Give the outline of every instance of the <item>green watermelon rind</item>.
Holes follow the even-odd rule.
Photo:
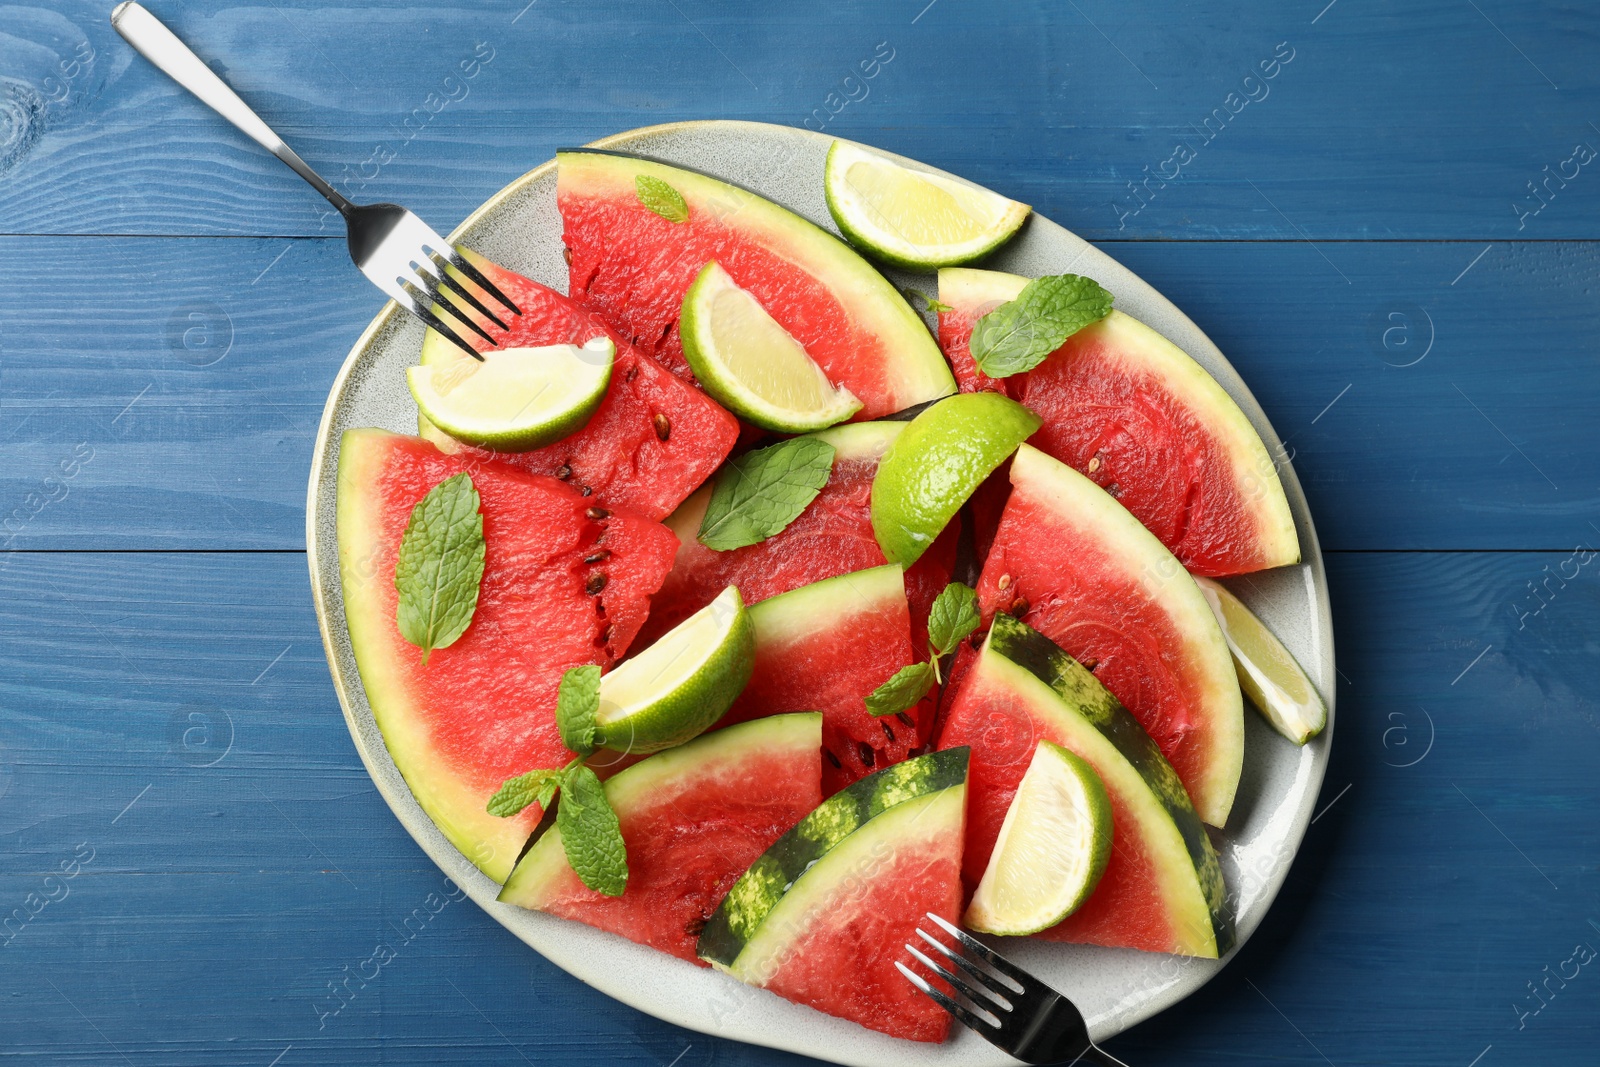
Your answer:
[[[895,287],[852,247],[821,227],[786,208],[755,193],[701,173],[623,153],[579,148],[558,150],[559,183],[603,195],[636,198],[635,177],[652,176],[672,186],[684,199],[691,213],[703,211],[739,218],[743,233],[826,284],[850,318],[883,339],[886,351],[894,353],[894,362],[884,369],[896,410],[957,392],[954,377],[925,323]]]
[[[605,796],[622,819],[632,810],[673,789],[678,796],[691,791],[697,779],[707,779],[720,768],[737,765],[742,753],[769,757],[776,752],[793,751],[797,762],[813,759],[821,744],[821,713],[799,712],[769,716],[713,731],[680,746],[659,752],[615,774],[604,782]],[[537,911],[569,869],[559,828],[552,825],[528,850],[507,879],[497,900]],[[692,812],[692,799],[682,802]]]
[[[876,856],[894,851],[902,818],[923,819],[922,812],[943,797],[955,807],[956,819],[964,819],[968,748],[946,749],[907,760],[858,780],[822,803],[757,859],[724,898],[702,932],[697,949],[699,957],[744,980],[759,979],[770,961],[780,955],[785,945],[804,932],[782,921],[782,912],[795,910],[834,887],[840,873],[857,878],[862,864],[851,862],[863,847]]]
[[[1109,334],[1120,357],[1138,364],[1165,383],[1174,396],[1181,397],[1198,422],[1214,434],[1231,460],[1232,476],[1243,500],[1255,502],[1249,507],[1256,521],[1255,544],[1263,569],[1294,564],[1302,559],[1298,533],[1276,466],[1249,418],[1208,371],[1164,335],[1132,316],[1114,309],[1102,320],[1084,329]],[[1022,276],[972,268],[949,268],[939,271],[939,299],[958,311],[970,313],[1014,299],[1030,280]]]
[[[876,612],[906,602],[902,568],[895,563],[828,578],[761,601],[749,609],[757,650],[765,645],[785,644],[813,634],[837,632],[851,616]]]
[[[1173,927],[1187,935],[1181,949],[1191,955],[1214,958],[1230,950],[1237,939],[1219,858],[1178,775],[1136,719],[1085,667],[1042,634],[1007,614],[997,614],[974,671],[977,679],[987,678],[1025,702],[1031,714],[1051,725],[1066,748],[1091,761],[1109,789],[1116,789],[1127,805],[1140,805],[1136,817],[1154,858],[1170,882],[1163,896]]]

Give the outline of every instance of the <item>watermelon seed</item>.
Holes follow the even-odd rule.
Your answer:
[[[603,572],[595,572],[588,577],[585,583],[585,589],[588,594],[593,595],[598,595],[605,587],[608,581],[608,576]]]
[[[661,413],[658,413],[653,416],[653,422],[655,433],[659,440],[663,442],[667,441],[670,435],[671,429],[670,422],[667,416]]]
[[[1010,613],[1014,616],[1019,618],[1028,612],[1029,603],[1026,597],[1022,596],[1018,596],[1012,603],[1010,607]]]
[[[873,749],[864,742],[858,742],[862,762],[866,767],[871,767],[875,765],[875,754]]]
[[[610,517],[611,513],[609,510],[599,507],[589,507],[585,512],[586,517],[593,521],[601,521]]]
[[[564,464],[555,471],[555,477],[560,480],[566,480],[572,476],[572,469],[570,465]]]
[[[1091,672],[1092,672],[1098,667],[1098,660],[1093,657],[1080,660],[1081,665]]]
[[[637,365],[632,365],[625,375],[624,382],[632,382],[637,375],[638,371]],[[637,337],[635,340],[637,344]]]
[[[1011,583],[1011,576],[1008,574],[1002,574],[998,581],[997,586],[998,590],[1003,591],[1008,588]]]
[[[589,497],[593,491],[591,487],[585,485],[580,487],[580,494],[584,497]]]
[[[842,769],[842,764],[838,757],[829,749],[824,748],[823,752],[836,769]]]
[[[583,562],[586,564],[592,564],[600,562],[606,559],[610,556],[609,550],[604,549],[600,549],[584,557]]]
[[[1120,497],[1122,489],[1118,483],[1113,482],[1106,487],[1106,492],[1115,499]]]
[[[886,721],[880,719],[880,724],[888,740],[891,744],[895,743],[896,738],[890,724]]]
[[[1101,454],[1098,453],[1089,460],[1087,467],[1088,473],[1093,473],[1099,470],[1102,465],[1102,461]]]
[[[614,626],[608,624],[601,633],[597,642],[598,645],[604,646],[609,644],[614,633]]]
[[[913,727],[916,725],[904,711],[896,713],[896,717],[908,727]]]
[[[566,264],[570,267],[572,262],[572,251],[570,247],[563,245],[563,258]]]

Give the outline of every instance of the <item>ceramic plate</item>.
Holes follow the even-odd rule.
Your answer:
[[[414,434],[417,413],[405,386],[404,369],[417,361],[424,330],[390,303],[360,337],[334,383],[318,433],[309,484],[307,543],[313,594],[332,674],[355,743],[380,792],[407,830],[447,875],[511,932],[573,976],[634,1007],[690,1029],[861,1067],[946,1064],[968,1067],[1015,1062],[960,1026],[941,1047],[890,1039],[589,927],[496,903],[497,888],[445,839],[417,804],[384,746],[356,669],[342,607],[335,532],[335,482],[340,434],[365,425]],[[1244,775],[1227,832],[1216,835],[1241,943],[1259,926],[1287,873],[1308,825],[1327,762],[1333,727],[1302,749],[1275,735],[1255,713],[1247,710]],[[754,190],[835,232],[823,200],[823,158],[832,138],[807,131],[756,123],[713,121],[648,127],[595,143],[699,170]],[[1131,951],[1015,940],[1004,947],[1021,964],[1072,997],[1098,1040],[1114,1035],[1191,994],[1227,964]],[[1282,455],[1281,443],[1243,381],[1200,329],[1155,290],[1101,251],[1046,219],[1034,216],[1014,241],[982,265],[1030,276],[1070,271],[1093,277],[1116,295],[1118,307],[1157,329],[1200,362],[1240,404],[1274,456]],[[1321,553],[1305,499],[1292,468],[1285,462],[1279,471],[1298,527],[1305,563],[1229,583],[1295,653],[1332,707],[1334,659],[1329,601]],[[553,160],[508,186],[467,219],[452,237],[502,264],[564,293],[566,280]],[[896,284],[934,290],[933,278],[889,272]]]

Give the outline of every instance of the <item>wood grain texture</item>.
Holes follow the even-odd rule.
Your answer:
[[[614,0],[510,0],[395,10],[280,0],[248,4],[155,4],[309,159],[361,199],[401,199],[444,230],[506,181],[566,145],[649,123],[710,116],[817,125],[922,159],[998,188],[1091,238],[1592,238],[1600,236],[1600,180],[1588,168],[1550,187],[1550,205],[1525,221],[1512,208],[1582,143],[1600,150],[1600,87],[1592,61],[1600,10],[1570,2],[1284,5],[1214,0],[1158,11],[1106,3],[989,5],[921,0],[864,5],[835,1],[762,10],[700,0],[645,6]],[[297,179],[152,70],[111,35],[100,0],[61,0],[52,8],[12,8],[0,22],[0,56],[16,73],[1,141],[0,232],[322,234],[338,227]],[[894,57],[869,80],[844,83],[883,41]],[[1292,59],[1263,84],[1243,82],[1283,45]],[[58,69],[86,44],[94,59],[73,79]],[[460,77],[481,43],[494,55],[469,81]],[[1160,173],[1182,140],[1197,158],[1170,167]],[[1128,187],[1147,178],[1146,205]]]
[[[21,907],[82,843],[94,854],[62,896],[0,941],[0,993],[9,1054],[56,1064],[107,1064],[147,1064],[263,1067],[290,1046],[282,1064],[617,1063],[780,1064],[799,1060],[682,1031],[621,1007],[546,964],[451,889],[394,820],[361,769],[326,676],[299,553],[19,555],[0,576],[0,631],[9,653],[0,688],[0,918]],[[1600,947],[1595,904],[1600,706],[1591,681],[1600,666],[1600,558],[1562,568],[1566,554],[1334,554],[1329,558],[1341,667],[1336,746],[1319,817],[1268,924],[1221,977],[1192,1000],[1112,1043],[1119,1056],[1145,1067],[1273,1062],[1332,1063],[1466,1063],[1492,1042],[1498,1062],[1578,1065],[1600,1037],[1600,980],[1586,970],[1519,1031],[1511,1006],[1582,941]],[[1578,575],[1549,594],[1544,613],[1519,621],[1516,611],[1546,569]],[[377,976],[332,1001],[326,983],[364,972]],[[382,943],[396,958],[363,967]]]

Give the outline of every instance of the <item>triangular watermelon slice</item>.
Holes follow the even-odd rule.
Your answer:
[[[619,820],[629,862],[626,891],[610,898],[584,886],[566,860],[559,827],[545,832],[515,867],[498,900],[585,923],[704,966],[694,952],[700,932],[725,894],[752,862],[819,803],[821,716],[813,712],[772,716],[708,733],[686,744],[655,754],[607,779],[604,790]]]
[[[940,300],[952,309],[940,314],[940,339],[963,390],[1001,390],[1039,414],[1044,424],[1029,443],[1083,473],[1118,499],[1194,573],[1212,576],[1237,574],[1295,563],[1300,559],[1298,536],[1275,464],[1251,423],[1228,394],[1197,362],[1153,329],[1119,311],[1079,331],[1035,369],[1000,382],[977,371],[968,346],[974,323],[992,308],[1015,297],[1027,283],[1025,277],[955,267],[940,272]]]
[[[736,419],[695,386],[680,379],[641,354],[597,316],[560,293],[474,255],[476,266],[519,306],[521,315],[508,318],[509,333],[489,328],[503,348],[583,343],[597,336],[610,336],[617,349],[606,398],[581,430],[548,446],[528,452],[494,453],[460,444],[419,416],[420,433],[446,451],[463,451],[503,461],[534,473],[561,477],[605,504],[631,509],[651,519],[663,519],[719,466],[740,434]],[[470,358],[436,331],[428,330],[422,349],[422,364],[429,365]],[[491,346],[470,331],[458,330],[482,352]]]
[[[560,742],[553,715],[558,682],[565,669],[586,663],[608,666],[627,650],[672,559],[677,541],[666,527],[630,512],[600,508],[568,484],[468,454],[445,454],[426,441],[373,429],[357,429],[342,435],[338,475],[337,520],[343,602],[351,642],[372,711],[391,754],[423,809],[463,853],[496,881],[505,879],[540,813],[534,808],[511,820],[487,814],[485,804],[505,779],[533,768],[562,766],[571,756]],[[395,567],[399,543],[413,508],[432,487],[460,472],[468,472],[481,498],[486,566],[472,623],[456,642],[431,653],[424,667],[419,650],[401,638],[396,621]]]
[[[1140,726],[1092,674],[1037,631],[1005,615],[997,615],[984,648],[966,671],[941,727],[941,747],[971,746],[967,835],[963,866],[969,888],[982,878],[1005,816],[1040,739],[1063,745],[1090,763],[1106,787],[1112,804],[1113,847],[1105,872],[1089,899],[1064,921],[1036,937],[1215,958],[1232,947],[1234,936],[1219,859],[1175,772]]]
[[[749,609],[756,636],[755,663],[749,682],[723,722],[740,722],[766,715],[810,709],[823,711],[823,795],[828,796],[875,770],[897,763],[928,740],[933,704],[931,698],[901,714],[876,718],[866,710],[864,698],[898,671],[918,658],[913,651],[910,614],[900,566],[889,565],[833,577],[765,600]]]
[[[687,379],[690,375],[677,326],[683,296],[701,269],[714,260],[789,332],[835,384],[848,388],[864,404],[855,419],[871,420],[955,392],[955,384],[926,326],[893,285],[840,239],[790,211],[748,191],[692,171],[623,154],[573,148],[558,153],[557,201],[570,254],[569,294],[604,317],[644,352]],[[660,199],[663,184],[678,195],[686,215],[680,218]],[[656,182],[655,208],[647,204],[649,182]]]
[[[977,587],[985,621],[1002,611],[1020,617],[1089,668],[1149,732],[1184,783],[1202,819],[1214,826],[1224,825],[1233,802],[1243,763],[1243,704],[1228,647],[1208,603],[1190,574],[1130,513],[1090,480],[1025,443],[1012,460],[1012,490]]]
[[[700,956],[728,974],[794,1001],[897,1037],[930,1042],[942,1041],[948,1034],[951,1017],[907,982],[894,966],[929,911],[954,923],[961,903],[961,855],[966,811],[967,749],[952,749],[917,757],[870,775],[826,800],[760,857],[734,886],[705,927],[697,947]]]
[[[728,551],[714,551],[696,539],[711,492],[710,485],[696,492],[665,522],[679,538],[680,546],[672,571],[652,600],[651,613],[641,640],[648,643],[711,601],[728,585],[737,585],[748,605],[826,578],[886,564],[871,525],[870,491],[880,459],[906,422],[872,422],[837,427],[815,434],[837,449],[829,481],[808,508],[783,531],[757,544]],[[920,653],[926,648],[926,622],[933,600],[948,582],[955,562],[959,524],[953,521],[923,556],[905,572],[905,587],[911,610],[914,648]]]

